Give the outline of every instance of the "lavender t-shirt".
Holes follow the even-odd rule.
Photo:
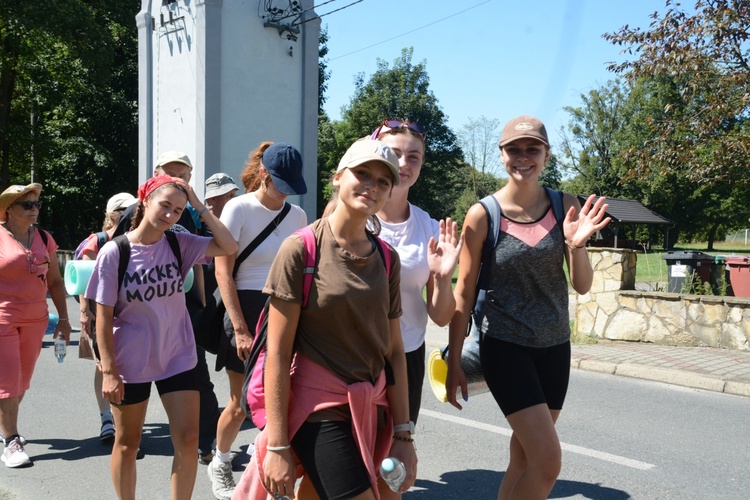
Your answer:
[[[195,367],[197,360],[193,330],[186,307],[182,278],[196,262],[202,261],[211,239],[186,233],[175,233],[180,247],[183,264],[182,270],[178,269],[177,260],[165,237],[153,245],[140,245],[131,243],[131,255],[121,288],[118,294],[118,279],[119,249],[113,241],[107,242],[100,251],[84,296],[102,304],[115,307],[113,324],[115,365],[123,381],[127,383],[141,383],[165,379]]]

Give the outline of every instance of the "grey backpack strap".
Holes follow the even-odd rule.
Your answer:
[[[554,216],[559,227],[562,232],[563,230],[563,222],[565,218],[565,212],[563,203],[563,199],[564,193],[561,191],[555,190],[545,187],[544,188],[550,200]]]
[[[481,263],[477,279],[474,307],[472,313],[472,323],[477,326],[477,330],[481,326],[484,315],[484,307],[491,274],[492,261],[494,256],[494,251],[498,243],[500,230],[500,221],[502,214],[501,208],[497,200],[493,195],[489,195],[478,202],[484,207],[487,214],[488,220],[488,233],[483,246]]]

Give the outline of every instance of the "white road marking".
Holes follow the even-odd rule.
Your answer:
[[[655,465],[604,452],[566,443],[561,443],[562,450],[633,468],[640,470],[648,470],[653,469]],[[421,409],[419,415],[424,415],[434,418],[473,428],[482,430],[510,437],[512,433],[510,429],[475,421],[460,417],[449,415],[426,409]]]

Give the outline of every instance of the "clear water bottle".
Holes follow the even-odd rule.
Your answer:
[[[388,457],[383,460],[380,467],[380,472],[381,476],[391,489],[393,492],[398,492],[406,477],[406,471],[402,462],[396,458]]]
[[[62,333],[60,332],[55,340],[54,345],[54,353],[58,363],[62,363],[66,355],[67,348],[65,339]]]

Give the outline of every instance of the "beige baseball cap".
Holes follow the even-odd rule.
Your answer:
[[[166,151],[159,156],[157,160],[155,168],[160,168],[169,163],[175,162],[184,164],[188,166],[192,172],[193,166],[189,158],[186,153],[178,151]]]
[[[352,168],[371,161],[381,162],[389,168],[393,177],[393,185],[397,185],[400,183],[399,168],[399,161],[397,155],[393,152],[391,148],[380,141],[366,137],[360,139],[351,145],[340,161],[336,173],[348,168]]]

